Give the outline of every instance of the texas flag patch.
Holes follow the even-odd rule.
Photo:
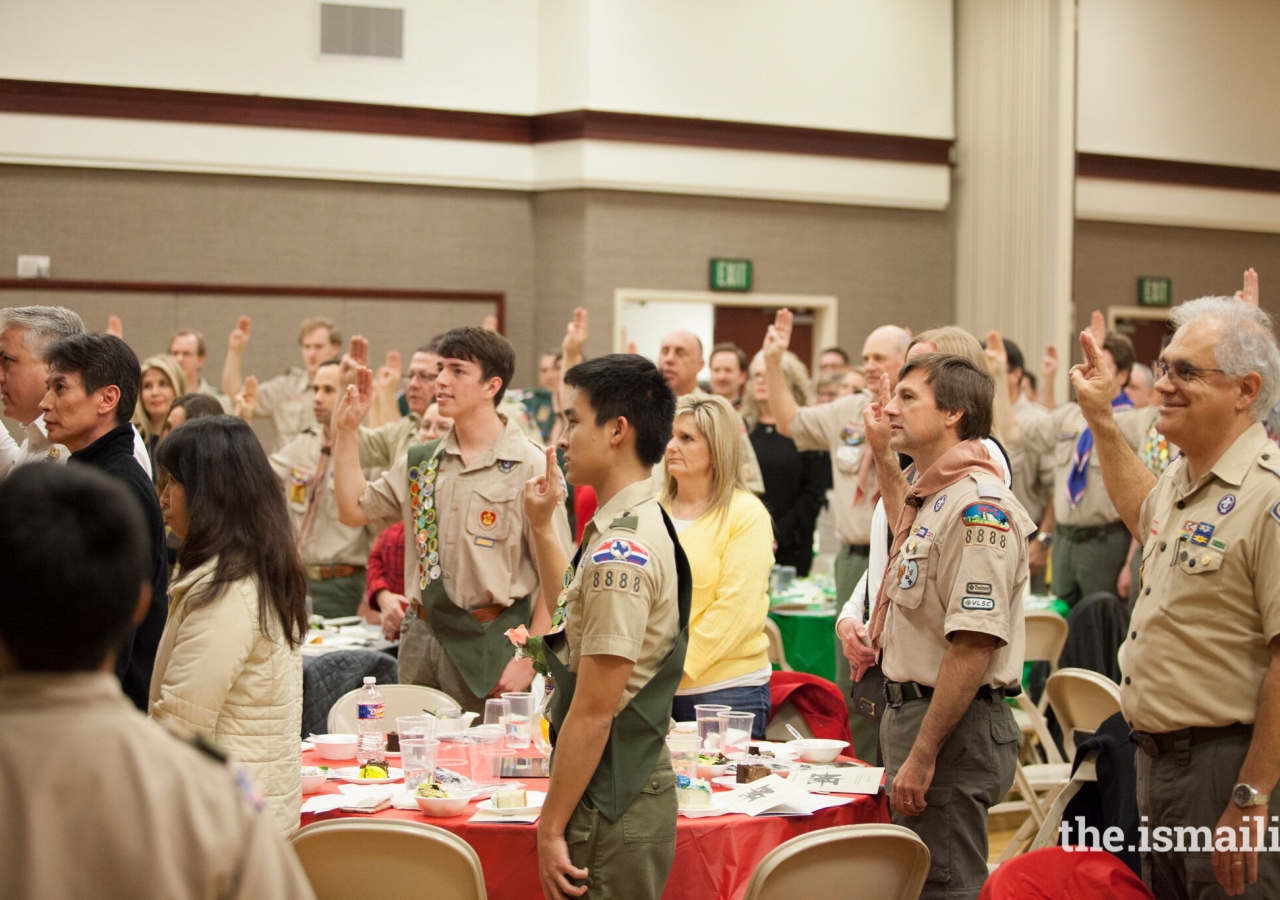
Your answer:
[[[592,552],[592,561],[596,564],[615,563],[619,562],[633,565],[642,568],[647,565],[651,554],[639,543],[626,539],[618,538],[603,541]]]

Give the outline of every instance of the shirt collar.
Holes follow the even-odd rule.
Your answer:
[[[75,703],[111,704],[133,709],[123,694],[118,681],[113,674],[104,672],[19,672],[0,677],[0,711],[14,711],[26,708],[38,708]]]
[[[1269,442],[1264,426],[1260,422],[1255,422],[1235,440],[1210,469],[1210,474],[1234,487],[1240,486],[1263,445]]]
[[[33,422],[25,426],[24,429],[28,439],[30,447],[49,445],[49,440],[43,414],[42,412]]]
[[[499,417],[504,424],[504,428],[492,445],[466,467],[467,471],[493,466],[498,460],[518,462],[523,459],[524,443],[528,440],[518,426],[504,414],[498,413]],[[457,439],[455,426],[451,426],[443,439],[442,452],[461,457],[461,452]]]
[[[197,582],[212,574],[216,568],[218,559],[216,555],[190,571],[181,573],[178,579],[170,583],[169,589],[170,609],[180,602]]]

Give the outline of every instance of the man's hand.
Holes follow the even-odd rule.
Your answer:
[[[889,417],[883,412],[892,399],[889,376],[882,373],[879,385],[871,387],[876,391],[872,400],[863,407],[863,423],[868,447],[874,458],[889,452],[889,443],[891,435]]]
[[[525,514],[534,529],[549,527],[556,512],[563,504],[564,496],[561,490],[558,465],[554,448],[548,447],[546,451],[546,469],[543,475],[532,478],[526,481],[524,489],[524,504]]]
[[[251,420],[255,414],[258,401],[258,379],[254,376],[246,376],[243,389],[233,397],[233,414],[246,421]]]
[[[587,890],[587,885],[574,886],[569,879],[586,880],[589,869],[580,869],[573,866],[569,856],[567,844],[563,834],[547,835],[539,827],[537,843],[539,862],[539,874],[545,900],[561,900],[583,896]]]
[[[1244,272],[1243,281],[1243,288],[1235,293],[1236,299],[1254,306],[1258,306],[1260,297],[1259,293],[1258,276],[1257,272],[1253,268],[1249,268]]]
[[[234,351],[242,351],[249,340],[251,320],[249,316],[238,316],[236,328],[229,334],[228,345],[229,350]]]
[[[522,692],[527,691],[532,683],[534,675],[533,662],[529,659],[517,659],[513,657],[507,664],[496,687],[490,693],[489,697],[498,697],[507,692]]]
[[[1080,339],[1085,361],[1082,365],[1073,366],[1070,372],[1070,378],[1077,395],[1077,401],[1085,418],[1092,428],[1112,415],[1113,379],[1110,369],[1102,357],[1100,347],[1091,329],[1081,332]]]
[[[116,315],[111,315],[108,320],[108,324],[105,333],[123,339],[123,327],[121,318]]]
[[[380,610],[382,632],[384,639],[391,641],[398,640],[408,601],[404,595],[394,593],[383,589],[376,596]]]
[[[1264,824],[1269,820],[1268,807],[1264,805],[1243,809],[1229,801],[1214,831],[1215,845],[1222,828],[1227,828],[1234,832],[1236,849],[1231,851],[1221,851],[1215,848],[1212,855],[1212,864],[1216,879],[1229,897],[1242,894],[1247,886],[1257,882],[1258,874],[1257,848],[1264,842]],[[1243,850],[1246,831],[1249,835],[1247,844],[1251,849],[1247,852]]]
[[[1121,567],[1117,578],[1116,589],[1116,594],[1119,599],[1127,599],[1130,595],[1132,583],[1132,574],[1130,566],[1127,564]]]
[[[1048,551],[1046,547],[1042,542],[1033,539],[1028,545],[1028,563],[1029,569],[1032,574],[1038,574],[1046,569],[1048,558]]]
[[[849,663],[852,671],[858,674],[856,681],[860,681],[863,673],[875,662],[875,653],[869,645],[869,635],[865,624],[852,618],[838,620],[836,628],[837,635],[841,642],[841,649]]]
[[[384,364],[380,366],[375,374],[375,390],[380,393],[393,393],[398,387],[402,376],[401,365],[401,356],[398,350],[390,350],[386,355]]]
[[[340,389],[356,383],[356,373],[359,368],[368,366],[369,354],[368,340],[359,335],[351,337],[350,350],[342,356],[339,369],[340,373]]]
[[[496,315],[491,314],[485,316],[482,321],[481,327],[485,330],[494,332],[498,332],[498,320]]]
[[[925,795],[932,781],[936,760],[922,760],[914,749],[893,779],[890,801],[893,809],[901,815],[914,817],[919,815],[926,807]]]
[[[783,308],[778,310],[775,316],[775,322],[768,328],[762,349],[766,362],[778,362],[789,347],[793,327],[794,315],[789,309]]]
[[[366,367],[360,367],[355,374],[355,383],[348,386],[333,414],[333,422],[338,430],[353,433],[357,432],[372,404],[373,384],[373,372]]]
[[[992,330],[987,332],[985,353],[988,371],[996,381],[998,385],[1002,385],[1004,379],[1008,372],[1008,358],[1004,342],[999,332]]]
[[[1052,344],[1048,344],[1045,348],[1044,355],[1041,364],[1041,375],[1044,381],[1050,382],[1054,379],[1059,368],[1059,358],[1056,346]]]
[[[571,320],[567,325],[565,335],[561,343],[562,357],[565,362],[565,369],[569,368],[569,360],[573,360],[575,364],[582,359],[582,349],[588,337],[588,314],[584,307],[576,307]]]

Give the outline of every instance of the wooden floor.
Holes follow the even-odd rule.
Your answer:
[[[988,863],[994,863],[1017,832],[1018,822],[991,822],[988,829],[989,839],[989,848]]]

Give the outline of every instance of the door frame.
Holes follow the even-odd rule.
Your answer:
[[[1110,306],[1107,310],[1107,330],[1115,331],[1118,320],[1129,320],[1167,321],[1171,314],[1171,307],[1117,306]]]
[[[814,317],[813,332],[813,359],[806,361],[812,373],[817,371],[817,363],[823,349],[838,345],[838,298],[832,295],[737,293],[696,290],[687,291],[634,288],[619,288],[614,291],[613,352],[624,352],[627,341],[624,333],[622,312],[626,304],[631,302],[664,303],[710,303],[713,307],[728,306],[807,308],[813,310]],[[753,356],[756,348],[747,351],[749,356]]]

